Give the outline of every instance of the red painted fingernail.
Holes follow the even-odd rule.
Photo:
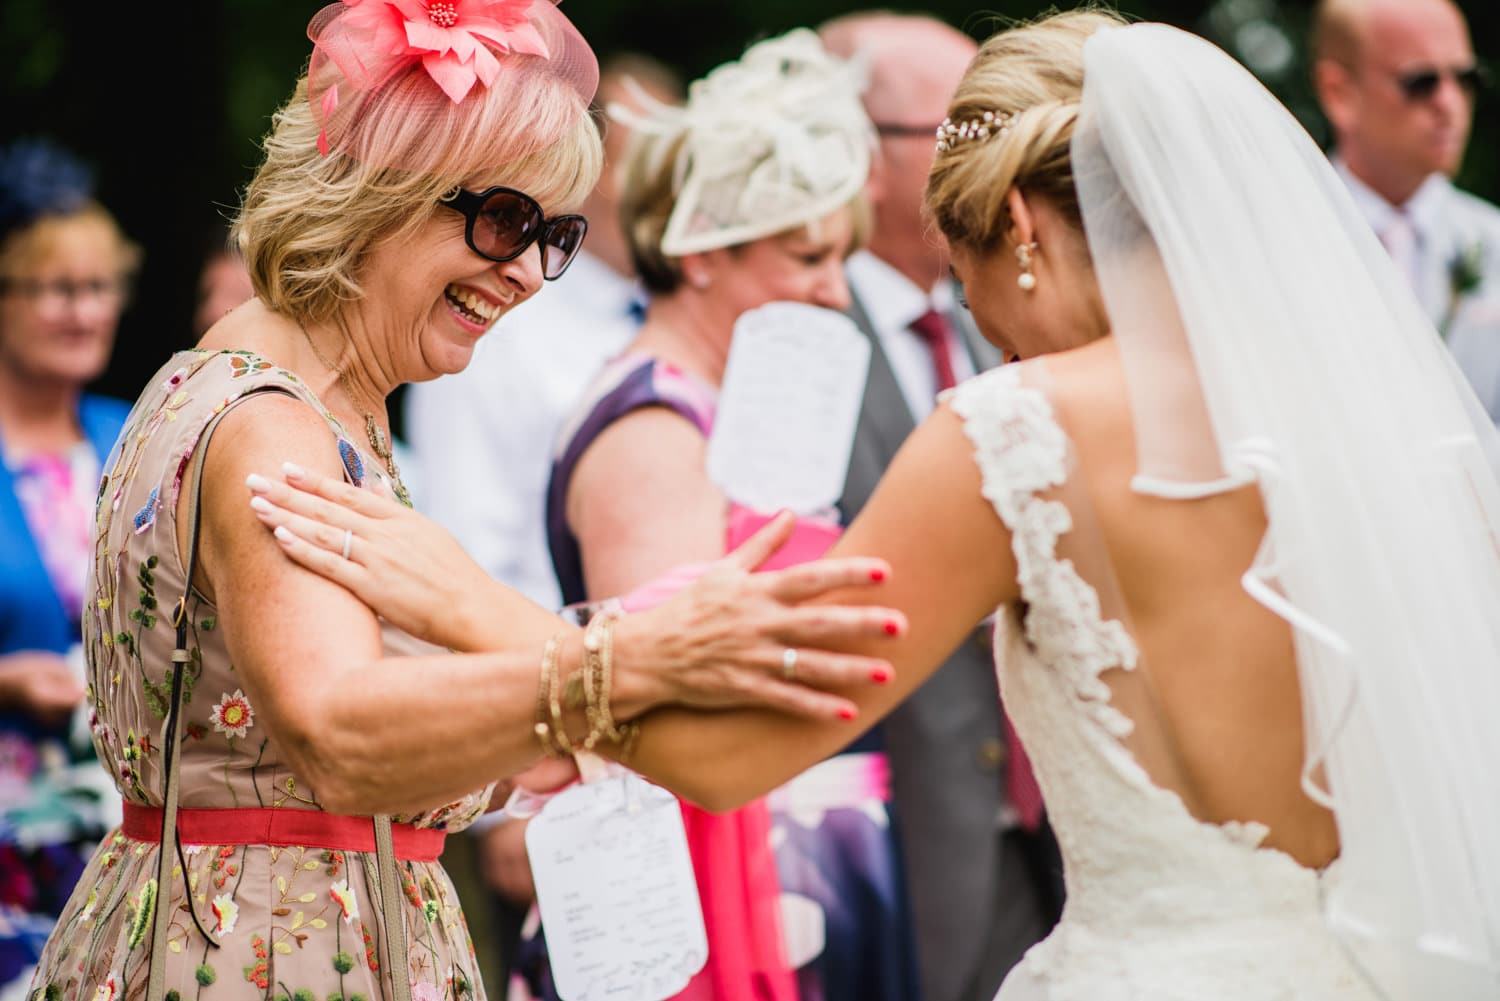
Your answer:
[[[884,580],[886,576],[885,570],[877,568],[870,571],[870,579],[874,582],[880,582]]]
[[[871,677],[874,682],[883,684],[889,682],[892,676],[890,669],[882,667],[878,667],[871,670]]]
[[[846,721],[851,721],[855,719],[858,713],[853,709],[846,707],[839,709],[839,714],[840,718]]]
[[[884,631],[889,635],[894,636],[900,634],[900,624],[893,620],[887,620],[884,625]]]

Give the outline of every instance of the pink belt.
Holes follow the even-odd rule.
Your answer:
[[[375,852],[375,839],[372,818],[332,814],[313,810],[274,808],[180,809],[177,814],[178,840],[185,845],[257,845],[310,847],[353,852]],[[446,835],[442,830],[420,829],[408,824],[392,824],[394,855],[404,861],[434,862],[441,855]],[[125,802],[121,831],[127,838],[159,844],[163,819],[162,809]]]

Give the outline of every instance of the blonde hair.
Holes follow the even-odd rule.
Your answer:
[[[140,246],[127,237],[112,214],[97,201],[89,199],[72,211],[46,214],[24,227],[11,232],[0,243],[0,277],[11,278],[31,268],[49,256],[61,238],[63,230],[81,224],[95,227],[108,243],[115,259],[117,276],[123,281],[131,279],[139,269],[143,255]]]
[[[986,112],[1014,116],[1006,133],[989,139],[962,141],[938,153],[928,180],[925,203],[933,220],[949,242],[985,252],[1000,244],[1010,222],[1005,198],[1012,187],[1047,200],[1081,229],[1082,223],[1073,176],[1070,149],[1084,83],[1084,42],[1097,31],[1127,23],[1116,13],[1098,7],[1059,13],[1000,32],[985,42],[967,71],[949,107],[948,116],[954,123],[982,120]]]
[[[384,241],[408,238],[440,211],[439,199],[466,184],[506,184],[534,196],[551,215],[575,209],[596,183],[603,162],[599,131],[576,90],[556,77],[538,74],[521,77],[502,91],[477,89],[467,98],[474,110],[446,131],[434,134],[430,119],[405,114],[401,102],[371,102],[360,113],[371,117],[362,128],[388,149],[421,149],[428,168],[419,173],[387,167],[374,167],[341,152],[319,153],[319,127],[309,102],[307,76],[300,79],[290,100],[274,114],[272,130],[263,143],[265,158],[248,187],[231,236],[245,258],[255,292],[271,309],[305,322],[324,320],[364,294],[357,277],[370,250]],[[526,119],[537,130],[560,138],[516,160],[516,108],[526,108]]]
[[[689,134],[682,132],[668,138],[637,132],[632,138],[621,175],[620,218],[634,269],[647,289],[658,294],[672,293],[682,286],[681,258],[664,253],[662,243],[676,200],[676,162]],[[873,216],[866,189],[862,188],[843,206],[851,212],[852,234],[851,253],[865,246],[869,238]],[[814,228],[821,219],[808,219],[781,231],[757,239],[775,238],[805,228]],[[732,250],[756,241],[752,240],[727,248]]]

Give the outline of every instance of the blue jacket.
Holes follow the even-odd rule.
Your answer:
[[[0,461],[0,655],[23,650],[41,650],[63,653],[80,640],[79,636],[52,585],[14,489],[11,473]],[[117,399],[86,395],[80,400],[78,421],[103,466],[123,426],[131,405]]]

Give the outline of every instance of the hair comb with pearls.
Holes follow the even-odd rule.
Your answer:
[[[994,137],[1003,136],[1009,132],[1016,118],[1013,114],[985,110],[982,116],[957,123],[947,117],[936,130],[936,151],[940,153],[955,148],[962,142],[968,140],[984,141]]]

